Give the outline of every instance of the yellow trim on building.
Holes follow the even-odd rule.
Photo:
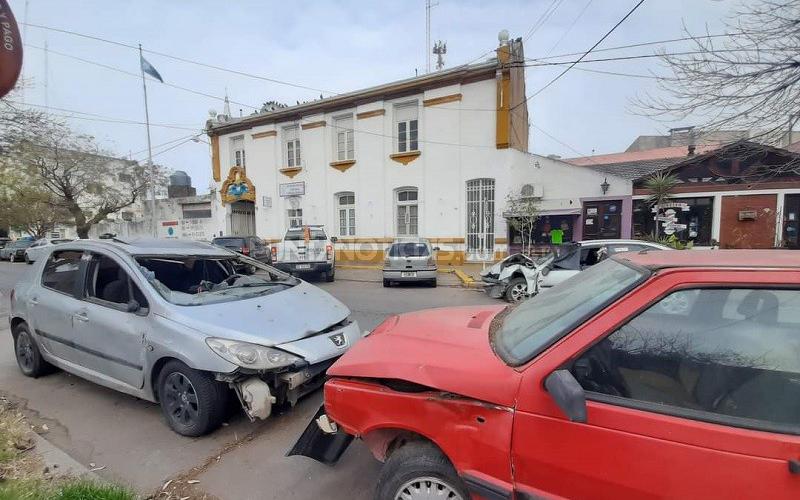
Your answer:
[[[273,130],[272,131],[268,131],[257,133],[251,134],[252,139],[257,139],[269,137],[276,137],[277,135],[277,131]]]
[[[426,107],[438,105],[453,102],[457,102],[461,101],[463,97],[461,93],[457,93],[444,96],[423,100],[423,106]]]
[[[458,237],[443,237],[441,238],[431,238],[427,239],[432,243],[439,244],[461,244],[465,243],[465,239]]]
[[[354,165],[357,162],[354,160],[343,160],[339,161],[334,161],[329,164],[332,168],[339,170],[340,172],[344,172]]]
[[[497,81],[497,102],[496,125],[496,149],[505,149],[509,147],[510,108],[509,109],[510,91],[510,72],[507,70],[503,70],[498,74]],[[500,54],[500,49],[497,53]]]
[[[494,242],[496,243],[494,244],[507,244],[508,242],[507,238],[495,238]]]
[[[378,109],[376,110],[363,112],[356,115],[357,120],[365,119],[378,116],[382,116],[385,115],[385,109]]]
[[[290,178],[292,178],[302,171],[302,167],[287,167],[279,169],[280,173]]]
[[[389,158],[401,164],[406,165],[411,162],[417,158],[421,155],[421,151],[411,151],[407,152],[390,154]]]
[[[221,179],[221,171],[219,149],[219,136],[211,136],[211,140],[212,170],[212,176],[215,182],[219,182]]]
[[[326,126],[327,122],[325,120],[321,120],[319,121],[312,122],[308,123],[305,123],[301,124],[302,131],[303,130],[307,130]]]

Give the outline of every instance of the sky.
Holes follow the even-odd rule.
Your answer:
[[[81,33],[191,60],[314,89],[305,89],[200,66],[145,52],[145,56],[168,83],[196,93],[148,81],[148,92],[154,162],[189,173],[199,193],[207,192],[211,175],[209,147],[204,140],[181,142],[202,131],[210,110],[223,111],[222,96],[230,95],[232,115],[249,114],[262,103],[273,99],[290,104],[318,98],[321,93],[345,92],[402,79],[426,71],[425,0],[377,1],[211,1],[9,0],[18,21]],[[93,135],[102,147],[120,156],[146,161],[146,140],[143,99],[137,50],[27,25],[23,27],[25,90],[16,97],[31,105],[47,106],[81,132]],[[431,13],[431,39],[447,41],[446,68],[485,58],[496,48],[498,31],[507,29],[512,38],[526,37],[548,9],[557,6],[524,43],[526,57],[541,57],[586,51],[633,7],[637,0],[529,0],[477,1],[435,0]],[[666,124],[635,112],[631,101],[646,92],[657,93],[656,80],[572,70],[529,102],[532,152],[567,157],[623,151],[638,135],[666,133],[669,128],[693,123]],[[720,33],[738,2],[714,0],[648,0],[597,48],[678,38],[703,32]],[[657,58],[597,63],[580,67],[604,71],[642,75],[665,74]],[[531,95],[563,70],[563,66],[527,68],[527,95]],[[678,50],[690,47],[686,42],[603,52],[602,57],[654,53],[657,49]]]

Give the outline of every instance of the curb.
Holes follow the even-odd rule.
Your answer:
[[[74,459],[65,452],[50,442],[39,434],[33,433],[36,453],[40,456],[44,465],[54,474],[80,477],[92,480],[100,480],[99,476],[88,468]]]

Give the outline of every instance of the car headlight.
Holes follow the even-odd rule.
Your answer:
[[[214,352],[226,360],[241,367],[258,370],[279,368],[291,365],[298,361],[302,361],[302,358],[280,350],[249,343],[217,338],[207,338],[206,343]]]

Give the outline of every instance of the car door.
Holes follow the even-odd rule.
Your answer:
[[[148,325],[149,302],[129,273],[130,269],[120,258],[101,252],[91,252],[87,263],[81,304],[75,315],[78,339],[84,351],[81,365],[97,373],[136,388],[142,387],[144,376],[145,339]]]
[[[29,308],[31,312],[29,320],[45,351],[59,359],[75,364],[82,354],[78,348],[73,314],[80,304],[78,297],[80,292],[80,270],[84,251],[77,249],[72,250],[66,249],[52,253],[44,265],[38,285],[33,288],[27,299]]]
[[[730,272],[698,271],[666,273],[594,317],[538,358],[525,372],[515,416],[512,449],[516,487],[522,498],[554,495],[572,498],[800,498],[800,306],[799,271]],[[569,370],[587,398],[586,422],[570,421],[543,386],[547,376],[559,369]]]

